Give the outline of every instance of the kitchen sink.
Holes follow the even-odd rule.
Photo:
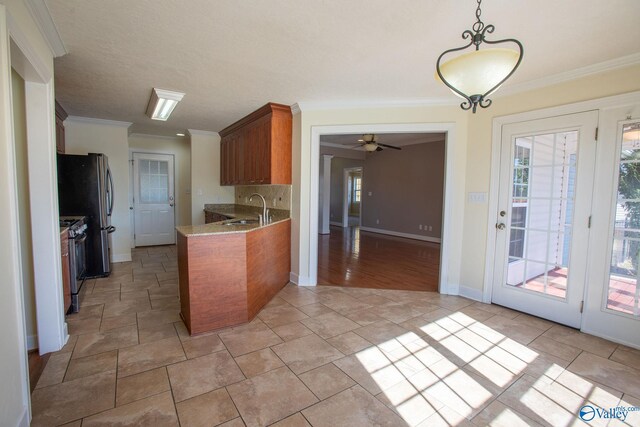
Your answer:
[[[259,223],[259,219],[236,219],[225,222],[224,226],[225,225],[240,225],[257,224]]]

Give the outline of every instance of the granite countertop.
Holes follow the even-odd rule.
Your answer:
[[[262,213],[262,209],[258,207],[229,204],[206,204],[204,210],[226,216],[231,219],[208,224],[176,227],[177,232],[186,237],[215,234],[223,234],[242,233],[247,232],[272,225],[290,219],[290,213],[288,210],[274,209],[268,209],[272,220],[269,224],[261,225],[259,223],[247,224],[237,224],[227,225],[228,222],[241,219],[258,219],[258,215]]]

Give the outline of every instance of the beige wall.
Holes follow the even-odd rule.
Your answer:
[[[29,197],[29,182],[25,106],[25,82],[16,71],[12,69],[12,90],[15,148],[15,157],[17,177],[17,189],[20,235],[22,274],[22,282],[25,316],[25,324],[27,337],[28,349],[37,348],[37,329],[35,299],[32,234],[31,227],[31,209]]]
[[[114,209],[111,221],[112,225],[116,227],[116,231],[111,234],[111,254],[112,262],[131,261],[131,233],[129,207],[129,158],[128,123],[103,121],[98,120],[69,117],[65,122],[66,154],[104,153],[108,158],[114,182]]]
[[[234,203],[234,199],[235,191],[233,186],[220,186],[220,137],[217,133],[194,130],[189,130],[191,145],[191,191],[192,205],[191,210],[192,224],[204,224],[204,205],[212,203]]]
[[[405,146],[400,150],[386,150],[368,155],[364,163],[362,202],[362,226],[377,229],[440,239],[441,233],[443,198],[445,141],[427,143]],[[418,225],[424,226],[421,230]],[[427,226],[432,227],[430,232]]]
[[[191,158],[190,139],[183,137],[171,137],[137,134],[133,134],[129,136],[129,145],[130,153],[138,152],[151,153],[170,154],[174,156],[174,168],[175,182],[174,184],[176,224],[178,226],[191,224]]]

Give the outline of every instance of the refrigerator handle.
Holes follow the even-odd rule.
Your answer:
[[[109,205],[108,216],[111,216],[113,211],[114,192],[114,188],[112,176],[111,172],[109,167],[107,167],[107,176],[109,184],[108,192],[109,200]]]

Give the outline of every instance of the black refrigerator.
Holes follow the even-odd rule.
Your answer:
[[[113,211],[113,202],[114,192],[113,181],[106,154],[90,153],[86,155],[58,154],[57,159],[59,208],[61,216],[85,216],[87,225],[86,264],[85,277],[105,277],[110,274],[109,241],[109,234],[115,232],[115,227],[111,225],[111,215]]]

